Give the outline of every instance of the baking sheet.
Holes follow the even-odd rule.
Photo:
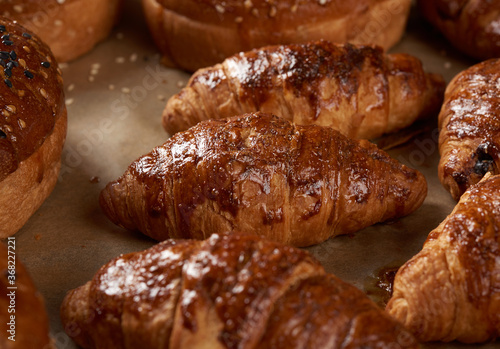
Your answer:
[[[108,39],[89,54],[67,65],[62,65],[68,107],[69,125],[67,140],[62,158],[62,170],[59,182],[51,196],[21,230],[16,235],[17,257],[23,261],[45,299],[51,323],[51,333],[59,349],[76,347],[63,331],[59,318],[59,307],[66,292],[87,282],[102,265],[122,253],[142,250],[153,245],[154,241],[137,233],[126,231],[109,222],[98,207],[98,194],[107,182],[119,177],[133,160],[165,141],[168,136],[161,127],[160,117],[167,98],[181,89],[189,78],[188,74],[161,66],[157,52],[149,36],[138,0],[128,0],[126,4],[121,22]],[[436,125],[432,120],[428,131],[404,145],[388,151],[391,155],[410,166],[417,168],[425,175],[429,186],[429,194],[422,207],[415,213],[396,222],[376,225],[352,235],[338,237],[308,249],[323,263],[327,270],[369,293],[376,302],[381,301],[374,287],[380,272],[386,268],[400,265],[420,250],[428,233],[450,213],[455,203],[439,183],[437,176],[438,151]],[[413,12],[404,39],[390,51],[410,53],[420,58],[428,71],[442,73],[448,82],[458,72],[475,63],[455,51],[435,32]],[[461,348],[470,346],[452,343],[448,344],[426,344],[423,348]],[[490,348],[499,347],[497,342],[473,347]]]

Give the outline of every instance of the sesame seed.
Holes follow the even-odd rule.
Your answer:
[[[12,82],[8,79],[5,79],[4,81],[6,85],[10,88],[14,87],[13,86]]]
[[[4,34],[6,35],[2,35],[1,38],[3,40],[10,40],[10,34]]]
[[[95,81],[95,76],[91,75],[88,77],[88,81],[91,82]]]
[[[6,29],[5,25],[0,25],[0,32],[5,32],[6,30]]]
[[[57,0],[57,3],[60,4],[64,4],[65,2],[65,0]]]
[[[11,69],[5,69],[4,72],[5,74],[9,79],[12,75],[12,73]]]
[[[17,92],[19,93],[17,93],[19,97],[23,97],[25,94],[25,90],[18,90]]]
[[[0,51],[0,58],[3,60],[7,60],[11,57],[10,56],[9,52],[5,51]]]
[[[108,86],[108,89],[112,91],[113,90],[115,89],[115,85],[111,84]]]
[[[16,113],[17,109],[14,105],[7,105],[6,108],[9,112],[14,113]]]
[[[43,78],[48,79],[48,75],[47,72],[43,71],[41,71],[41,76],[42,74]]]
[[[63,25],[64,24],[62,20],[58,19],[57,19],[54,21],[54,25],[59,27]]]
[[[325,5],[326,4],[328,0],[319,0],[319,4],[321,5]]]
[[[74,103],[74,98],[67,98],[65,102],[66,106],[68,106]]]
[[[97,70],[101,68],[101,64],[99,63],[94,63],[91,65],[91,69],[97,69]]]
[[[217,11],[217,12],[222,13],[226,12],[225,11],[225,8],[221,5],[220,4],[216,4],[215,7]]]
[[[121,89],[122,93],[129,94],[131,92],[130,88],[124,87]]]
[[[277,8],[274,6],[272,6],[269,12],[269,16],[271,17],[275,17],[275,16],[277,12]]]
[[[258,17],[259,13],[258,15],[258,9],[256,8],[252,8],[251,12],[253,16],[254,15],[256,17]]]
[[[0,132],[0,139],[5,139],[7,136],[1,129]]]
[[[27,65],[24,59],[19,59],[19,61],[18,61],[21,66],[25,69],[26,69]]]
[[[42,96],[47,99],[48,98],[48,94],[46,90],[42,88],[41,87],[39,91]]]
[[[18,123],[21,129],[24,129],[26,126],[26,124],[24,120],[22,119],[18,119]]]
[[[12,60],[16,60],[17,59],[17,55],[15,51],[11,51],[9,55],[10,55],[10,57]]]
[[[41,65],[45,68],[50,68],[51,64],[48,62],[44,61],[40,63],[42,64]]]
[[[243,17],[239,16],[235,18],[235,22],[238,23],[242,23],[243,21]]]
[[[15,12],[19,13],[22,13],[23,12],[23,8],[22,5],[14,5],[13,7],[15,11]]]
[[[120,56],[121,57],[116,57],[115,62],[119,64],[121,64],[125,62],[125,58]]]
[[[60,69],[64,69],[68,68],[69,64],[67,63],[59,63],[59,67]]]
[[[295,3],[291,8],[291,12],[294,13],[297,11],[298,7],[297,3]]]
[[[92,69],[90,72],[91,75],[97,75],[99,73],[99,69]]]
[[[26,33],[22,33],[22,36],[29,39],[33,37],[28,33],[24,32]]]
[[[24,75],[30,79],[33,79],[34,77],[34,76],[30,71],[26,70],[24,71]]]
[[[4,125],[4,129],[8,132],[12,132],[13,131],[12,127],[8,125]]]
[[[251,0],[245,0],[244,5],[247,10],[249,10],[253,5]]]
[[[69,93],[70,92],[73,91],[75,87],[75,84],[70,84],[67,89]]]
[[[23,50],[27,52],[28,53],[32,52],[31,51],[29,47],[27,46],[23,46]]]
[[[166,99],[166,97],[165,96],[160,94],[160,95],[157,96],[158,100],[163,101],[167,100]]]
[[[2,42],[4,44],[8,46],[12,46],[14,43],[15,42],[8,40],[6,40]]]
[[[130,62],[136,62],[138,58],[138,54],[137,53],[133,53],[130,57]]]

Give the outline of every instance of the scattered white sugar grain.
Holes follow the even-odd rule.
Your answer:
[[[121,56],[117,57],[116,56],[115,61],[116,63],[121,64],[125,62],[125,58]]]
[[[75,84],[70,84],[67,89],[68,92],[70,92],[74,90],[75,86]]]
[[[67,98],[65,102],[66,106],[68,106],[74,103],[74,98]]]
[[[111,84],[107,86],[109,87],[108,88],[110,91],[115,90],[115,85]]]
[[[444,68],[446,69],[450,69],[452,65],[451,62],[447,61],[444,63]]]
[[[126,87],[124,87],[121,89],[122,93],[129,94],[131,92],[130,88]]]
[[[138,54],[137,53],[134,53],[130,56],[129,60],[130,58],[130,62],[136,62],[138,58]]]
[[[116,35],[116,37],[118,40],[122,40],[124,38],[124,34],[122,32],[118,32]]]
[[[88,81],[91,82],[93,82],[95,79],[95,77],[91,75],[91,76],[88,77]]]
[[[166,101],[166,96],[165,96],[161,94],[157,96],[158,100],[161,101]]]

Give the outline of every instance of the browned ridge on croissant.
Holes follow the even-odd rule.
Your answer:
[[[128,229],[136,229],[157,240],[172,238],[190,238],[203,239],[215,232],[234,230],[257,233],[273,240],[300,246],[316,244],[336,235],[351,233],[373,224],[404,216],[414,211],[422,204],[427,192],[426,181],[422,174],[401,164],[369,142],[352,140],[331,128],[314,125],[300,126],[271,114],[255,113],[227,119],[206,121],[172,137],[163,145],[132,163],[121,178],[108,184],[101,193],[100,204],[106,215],[114,222]]]
[[[445,84],[442,76],[425,73],[419,60],[407,54],[386,54],[378,47],[335,44],[325,41],[313,43],[273,46],[234,55],[220,64],[200,70],[192,76],[187,86],[179,93],[170,98],[163,113],[163,127],[171,134],[185,130],[203,120],[224,118],[251,112],[260,111],[272,113],[299,124],[316,124],[333,127],[350,137],[361,139],[373,139],[385,133],[394,132],[410,125],[419,118],[437,114],[441,105]]]
[[[419,347],[414,337],[398,323],[380,309],[358,289],[325,272],[322,266],[305,251],[283,245],[252,235],[231,233],[213,235],[207,240],[168,240],[144,251],[120,256],[101,268],[91,281],[67,294],[61,308],[61,318],[66,331],[80,347],[102,349],[197,348],[285,349],[397,348],[406,349]]]
[[[393,296],[387,306],[388,312],[402,323],[421,341],[458,341],[472,343],[494,340],[500,336],[500,189],[500,176],[488,174],[483,180],[466,191],[453,211],[437,228],[430,233],[422,250],[402,267],[396,275],[393,290]]]
[[[445,96],[445,101],[439,116],[440,133],[439,146],[441,157],[439,165],[439,177],[445,188],[449,190],[454,199],[458,200],[468,187],[480,181],[488,171],[498,175],[500,166],[500,91],[499,87],[500,75],[500,59],[492,59],[473,66],[458,74],[448,85]]]

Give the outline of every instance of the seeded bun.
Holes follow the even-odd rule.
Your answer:
[[[334,42],[350,42],[356,44],[375,44],[387,49],[399,41],[404,31],[412,0],[357,0],[353,1],[337,0],[184,0],[142,0],[144,10],[153,38],[163,55],[165,64],[178,67],[190,71],[194,71],[202,67],[211,66],[238,52],[273,44],[299,43],[324,39]]]
[[[99,42],[106,38],[109,34],[117,19],[122,0],[5,0],[0,2],[0,15],[19,21],[19,23],[38,35],[41,39],[49,45],[58,62],[66,62],[74,59],[88,52]]]
[[[56,184],[60,166],[61,153],[66,134],[67,115],[64,100],[62,78],[54,57],[47,46],[35,35],[9,19],[0,17],[0,73],[1,77],[0,86],[0,239],[12,235],[20,229],[51,192]]]

